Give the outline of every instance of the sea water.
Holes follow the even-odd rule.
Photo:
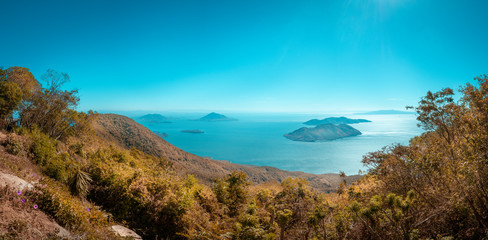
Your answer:
[[[349,175],[357,174],[359,170],[368,170],[361,162],[364,155],[392,144],[407,144],[411,138],[422,133],[422,130],[417,127],[416,115],[412,114],[384,115],[332,115],[276,114],[225,114],[229,117],[238,118],[238,121],[209,122],[193,121],[188,116],[176,118],[169,123],[149,123],[139,122],[155,132],[163,132],[169,135],[165,140],[186,151],[203,157],[207,157],[218,160],[226,160],[233,163],[275,167],[285,170],[319,174],[344,172]],[[317,142],[300,142],[287,139],[283,135],[302,127],[314,127],[304,125],[303,122],[315,118],[323,118],[332,116],[342,116],[367,119],[373,122],[353,124],[350,125],[362,132],[362,135],[329,141]],[[203,134],[184,133],[180,130],[192,130],[194,129],[202,130]]]

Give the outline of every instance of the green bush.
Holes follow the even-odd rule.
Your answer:
[[[44,166],[49,160],[55,156],[56,150],[56,141],[51,138],[47,135],[41,132],[36,128],[34,128],[31,132],[31,136],[33,140],[33,142],[30,150],[37,164]]]
[[[44,173],[50,177],[55,179],[65,184],[68,184],[70,179],[71,179],[75,173],[75,169],[78,165],[66,152],[55,157],[49,159],[46,164],[44,169]]]

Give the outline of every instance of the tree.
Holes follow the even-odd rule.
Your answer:
[[[7,80],[9,82],[17,84],[21,89],[22,91],[22,98],[27,100],[36,90],[40,88],[40,85],[28,68],[20,67],[11,67],[6,70]]]
[[[488,74],[475,78],[476,84],[468,84],[460,89],[461,99],[455,102],[453,90],[447,88],[435,93],[428,92],[416,108],[420,125],[427,131],[420,136],[413,138],[408,146],[395,145],[365,156],[363,163],[372,167],[370,175],[378,180],[377,188],[373,191],[377,199],[394,199],[398,196],[408,200],[409,193],[414,192],[417,200],[414,211],[402,209],[404,203],[386,208],[384,213],[368,215],[368,224],[355,224],[366,226],[380,236],[397,233],[404,236],[412,234],[422,238],[431,238],[437,236],[450,236],[463,239],[479,239],[487,236],[488,230],[488,91]],[[396,212],[402,216],[397,221],[391,213]],[[368,199],[363,199],[365,204]]]
[[[302,178],[286,178],[281,184],[283,190],[276,195],[274,201],[274,207],[276,210],[276,221],[280,227],[280,231],[281,239],[285,239],[284,237],[286,233],[290,239],[295,239],[301,236],[309,236],[311,230],[308,223],[309,218],[309,214],[312,210],[315,203],[314,201],[317,197],[313,192],[307,181]]]
[[[89,118],[92,114],[86,114],[80,113],[75,110],[79,101],[76,90],[67,91],[62,89],[63,84],[69,81],[69,76],[64,73],[59,73],[53,70],[48,70],[42,78],[46,84],[46,88],[41,88],[35,91],[28,102],[24,106],[20,113],[21,122],[22,126],[29,128],[36,126],[43,132],[47,134],[51,137],[57,140],[74,134],[83,127],[82,125],[87,123],[86,118]]]
[[[22,90],[16,84],[5,81],[0,81],[0,118],[6,123],[7,119],[12,117],[12,113],[17,109],[22,100]]]
[[[248,186],[252,183],[247,180],[247,176],[244,172],[234,171],[225,178],[223,179],[217,179],[217,180],[213,187],[213,190],[217,197],[218,201],[224,204],[228,207],[229,212],[229,216],[233,217],[238,215],[239,211],[242,207],[248,200]]]
[[[5,70],[0,68],[0,117],[5,124],[12,120],[13,116],[12,116],[15,111],[21,108],[23,103],[27,101],[31,97],[33,92],[38,89],[39,85],[37,81],[27,68],[17,67],[11,67]]]

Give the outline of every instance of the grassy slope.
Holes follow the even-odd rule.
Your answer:
[[[46,189],[50,193],[39,195],[39,188],[28,191],[24,189],[19,196],[17,190],[9,186],[0,187],[0,239],[61,239],[84,236],[89,239],[119,239],[107,227],[116,223],[112,221],[107,221],[103,215],[107,213],[94,209],[94,204],[71,195],[64,185],[51,179],[43,174],[42,168],[33,161],[27,146],[31,145],[31,140],[24,136],[20,136],[14,133],[8,133],[0,132],[0,173],[16,176],[42,189]],[[8,138],[15,138],[21,146],[19,153],[13,154],[4,146]],[[48,206],[36,196],[50,197],[55,205]],[[78,216],[71,224],[63,221],[71,216]],[[33,204],[40,204],[38,209],[33,209]],[[86,212],[86,207],[91,208],[91,212]],[[27,200],[23,203],[19,199]]]

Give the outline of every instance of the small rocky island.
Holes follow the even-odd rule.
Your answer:
[[[321,141],[326,141],[333,140],[341,138],[354,136],[361,135],[360,131],[348,125],[344,124],[337,125],[330,123],[326,124],[322,124],[312,128],[303,127],[288,134],[285,134],[284,137],[294,141],[312,142]]]
[[[167,133],[156,131],[154,131],[155,134],[162,138],[165,138],[169,136]]]
[[[203,131],[196,129],[194,130],[181,130],[181,132],[185,133],[200,134],[204,133]]]
[[[229,118],[224,115],[213,112],[199,119],[196,120],[199,121],[216,122],[221,121],[235,121],[238,119]]]
[[[328,117],[330,118],[325,118],[321,120],[317,119],[313,119],[303,123],[306,125],[312,125],[331,124],[353,124],[367,122],[371,122],[370,120],[362,119],[352,119],[344,117]]]
[[[172,123],[169,121],[170,119],[160,114],[149,114],[142,116],[136,119],[142,122],[151,123]]]

